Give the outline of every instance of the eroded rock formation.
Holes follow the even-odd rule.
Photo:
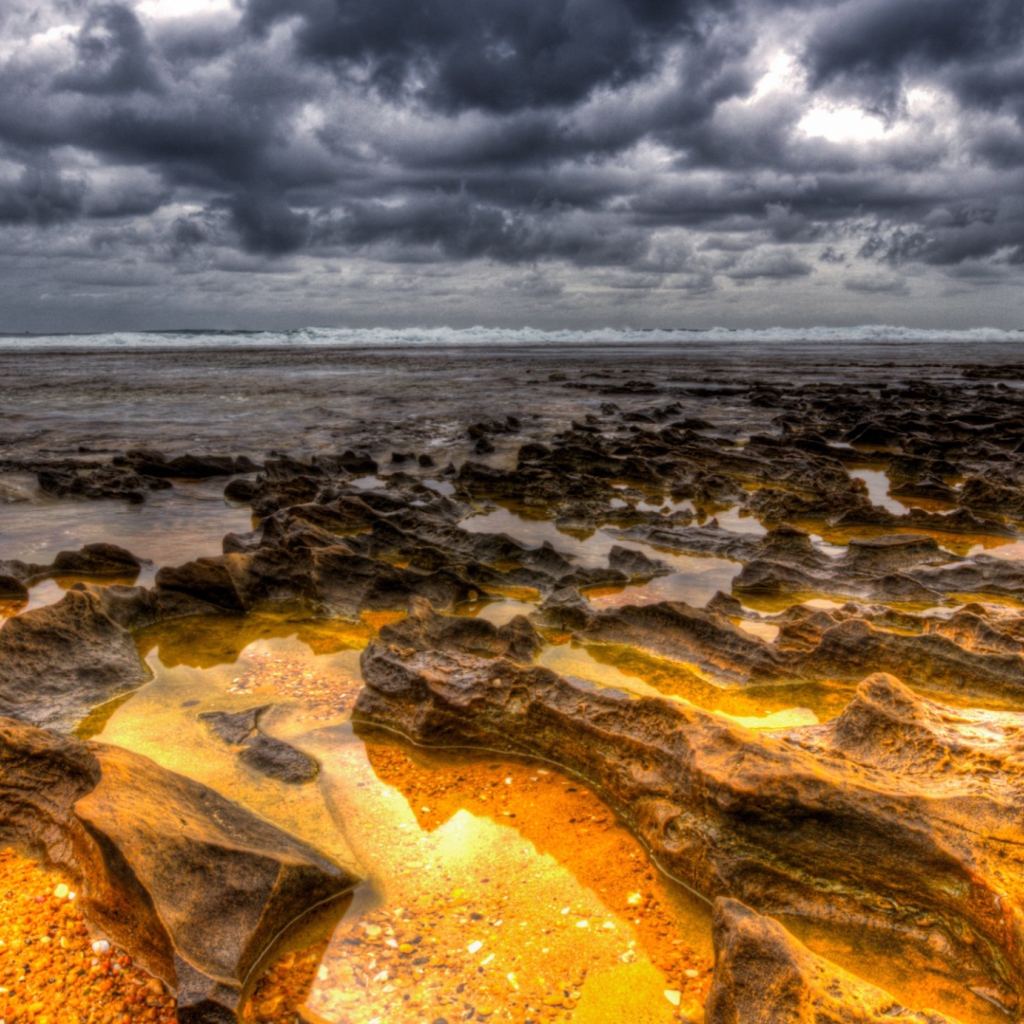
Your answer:
[[[631,696],[574,682],[542,668],[457,653],[403,649],[374,640],[362,655],[366,685],[356,704],[357,721],[386,725],[423,744],[471,744],[549,759],[576,772],[603,792],[668,870],[708,896],[731,895],[765,911],[899,929],[905,940],[932,946],[964,977],[985,975],[1005,1006],[1016,1008],[1024,980],[1024,889],[1021,884],[1024,844],[1015,810],[1023,794],[1020,768],[1024,715],[955,710],[919,697],[889,675],[866,679],[844,713],[827,725],[758,734],[684,702]]]

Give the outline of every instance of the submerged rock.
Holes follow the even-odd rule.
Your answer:
[[[543,669],[446,652],[404,651],[374,640],[361,657],[366,686],[356,701],[355,720],[398,730],[421,744],[473,744],[551,760],[577,773],[605,794],[667,870],[709,897],[728,895],[765,910],[837,923],[850,919],[885,929],[898,928],[904,940],[935,949],[963,978],[988,978],[1004,1005],[1015,1006],[1024,987],[1024,839],[1017,810],[1024,796],[1024,714],[956,710],[916,696],[892,676],[876,675],[864,681],[846,710],[828,725],[800,727],[783,733],[755,732],[683,702],[596,689]]]
[[[810,951],[774,920],[760,915],[736,900],[721,898],[715,901],[713,932],[716,965],[704,1012],[705,1024],[851,1024],[957,1024],[952,1018],[932,1010],[917,1011],[905,1008],[890,995]]]
[[[232,745],[241,745],[256,732],[259,716],[272,705],[261,705],[261,706],[237,712],[206,712],[198,716],[221,740]]]
[[[232,713],[224,712],[209,712],[198,715],[215,734],[228,744],[242,748],[238,753],[239,760],[260,773],[283,782],[297,784],[312,781],[319,774],[319,765],[317,761],[294,747],[263,732],[259,725],[261,717],[272,705],[263,706]]]
[[[290,784],[300,784],[312,781],[319,773],[319,765],[315,760],[291,745],[257,730],[243,745],[238,757],[242,762],[265,776]]]
[[[150,676],[129,632],[104,613],[99,599],[91,593],[72,590],[55,604],[8,619],[0,630],[0,714],[59,730],[70,730],[93,708],[144,683]]]
[[[251,985],[255,968],[286,939],[290,928],[325,901],[340,899],[360,881],[353,868],[336,864],[308,846],[202,785],[162,768],[145,757],[111,746],[64,738],[9,719],[0,719],[0,799],[6,811],[0,820],[0,839],[41,855],[78,882],[83,912],[97,927],[170,986],[178,998],[178,1019],[184,1024],[208,1024],[235,1020]]]

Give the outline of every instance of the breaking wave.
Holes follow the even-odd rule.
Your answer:
[[[141,350],[151,349],[316,348],[398,349],[402,348],[520,346],[562,347],[660,345],[673,347],[747,345],[906,345],[1019,343],[1024,341],[1024,331],[989,328],[934,330],[878,325],[851,327],[737,329],[715,328],[703,330],[661,329],[540,330],[531,328],[511,329],[478,327],[468,328],[312,328],[284,331],[171,331],[33,335],[0,335],[0,350],[13,351],[88,349]]]

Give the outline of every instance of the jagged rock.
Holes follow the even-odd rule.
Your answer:
[[[226,486],[223,493],[226,499],[244,504],[251,503],[258,492],[254,481],[241,477],[230,481]]]
[[[945,564],[960,560],[955,556],[941,550],[934,538],[915,534],[897,534],[897,535],[868,538],[851,538],[843,555],[837,562],[837,566],[855,576],[877,576],[920,565]]]
[[[584,627],[589,620],[592,613],[591,606],[576,587],[569,586],[553,592],[541,603],[534,617],[543,624],[554,628],[572,631]]]
[[[36,474],[40,490],[55,497],[79,497],[93,500],[112,499],[123,499],[135,504],[145,502],[147,492],[171,486],[168,481],[140,475],[128,469],[110,465],[90,469],[68,468],[52,468],[42,469]]]
[[[233,612],[243,612],[245,608],[225,559],[206,557],[175,567],[162,567],[156,575],[156,586],[163,590],[182,593],[222,609]]]
[[[652,560],[642,552],[634,549],[624,548],[616,545],[612,547],[609,553],[609,568],[622,573],[634,582],[646,581],[659,576],[670,574],[673,570],[670,566],[659,560]]]
[[[121,578],[137,576],[142,564],[140,560],[130,552],[113,544],[99,543],[86,545],[78,551],[60,551],[50,566],[13,560],[0,561],[0,574],[10,577],[28,587],[47,579],[74,576],[101,578],[111,577]]]
[[[698,556],[712,556],[732,559],[736,561],[745,561],[755,558],[759,549],[758,538],[733,532],[720,527],[717,519],[713,519],[705,525],[675,528],[665,526],[659,523],[637,525],[624,530],[608,530],[621,538],[647,543],[657,548],[677,553]]]
[[[906,573],[891,573],[872,579],[847,573],[841,566],[833,564],[818,570],[765,559],[755,559],[745,565],[741,572],[733,581],[732,588],[736,594],[763,597],[822,595],[872,601],[891,601],[932,604],[940,603],[942,595],[939,590],[933,589]]]
[[[954,565],[907,569],[904,573],[930,589],[946,594],[992,595],[1020,600],[1024,599],[1024,566],[1018,563],[983,554],[978,554]]]
[[[507,624],[497,627],[485,619],[441,616],[437,613],[425,599],[413,598],[410,602],[410,613],[405,620],[382,627],[379,635],[384,642],[424,650],[435,648],[458,651],[483,657],[505,657],[515,662],[531,663],[543,644],[540,637],[525,616],[516,616]]]
[[[773,919],[762,916],[735,900],[720,898],[715,901],[713,931],[716,965],[704,1012],[704,1024],[842,1024],[957,1024],[953,1019],[933,1010],[916,1011],[902,1007],[894,997],[811,952]]]
[[[945,502],[951,504],[955,504],[958,498],[958,493],[935,476],[926,475],[914,481],[906,481],[889,489],[889,496],[901,500],[924,500]],[[892,470],[890,466],[890,475]]]
[[[228,476],[238,473],[255,472],[259,467],[246,458],[238,460],[229,456],[203,455],[186,454],[169,459],[161,453],[156,451],[135,449],[128,452],[123,461],[138,473],[152,477],[191,479],[205,479],[220,476]]]
[[[693,608],[683,602],[662,602],[641,606],[629,605],[591,613],[585,623],[576,628],[574,636],[581,641],[628,645],[656,656],[694,665],[713,678],[727,685],[745,683],[765,683],[794,677],[794,669],[785,653],[733,625],[726,616],[714,611]]]
[[[0,800],[6,810],[0,822],[2,841],[41,854],[77,882],[82,910],[93,923],[171,987],[178,999],[178,1020],[185,1024],[234,1021],[253,983],[253,969],[285,939],[298,920],[326,900],[340,899],[360,881],[351,866],[340,866],[294,838],[200,784],[163,769],[145,757],[114,747],[64,738],[9,719],[0,719]]]
[[[96,600],[101,611],[121,627],[132,632],[169,620],[201,615],[214,615],[223,614],[223,609],[182,592],[136,586],[111,585],[101,586],[77,582],[71,589],[75,592],[87,593]]]
[[[1015,520],[1024,520],[1024,491],[1003,479],[986,477],[971,477],[965,480],[956,498],[962,507],[990,516],[1005,516]]]
[[[0,713],[38,725],[69,731],[92,709],[144,683],[150,676],[129,633],[104,613],[99,600],[90,593],[72,590],[55,604],[8,619],[0,630]]]
[[[134,578],[141,568],[142,562],[129,551],[116,545],[107,543],[86,544],[80,551],[62,551],[55,557],[50,575],[71,575],[101,577],[106,576],[119,577],[130,576]]]
[[[966,650],[951,639],[936,632],[919,636],[908,636],[878,629],[863,620],[848,620],[824,631],[818,644],[799,664],[799,675],[808,679],[856,680],[877,671],[889,672],[920,685],[955,692],[994,693],[1009,696],[1024,692],[1024,660],[1019,653],[982,653]]]
[[[988,518],[980,518],[963,508],[949,514],[931,513],[917,508],[899,516],[880,506],[860,506],[844,513],[835,520],[834,525],[839,528],[862,526],[882,527],[888,530],[931,531],[938,533],[1001,537],[1017,537],[1019,532],[1013,526]]]
[[[899,931],[903,941],[931,946],[965,982],[986,978],[1004,1006],[1016,1007],[1024,984],[1024,840],[1017,813],[1024,791],[1019,765],[1024,754],[1024,715],[953,709],[916,696],[890,675],[865,679],[845,712],[826,725],[796,728],[782,733],[754,732],[683,702],[595,689],[544,669],[444,652],[404,652],[374,640],[361,656],[365,686],[356,701],[356,721],[395,728],[420,744],[474,744],[554,761],[595,785],[633,827],[666,869],[707,896],[730,895],[762,910],[839,923],[848,920]]]

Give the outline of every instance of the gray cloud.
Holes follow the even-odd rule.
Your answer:
[[[125,277],[113,264],[132,265],[132,284],[164,318],[228,323],[236,306],[271,320],[340,322],[370,308],[439,321],[530,316],[531,301],[552,321],[573,325],[583,313],[631,322],[744,321],[765,314],[761,295],[791,294],[787,317],[818,319],[825,293],[842,319],[871,319],[873,295],[901,295],[907,316],[922,322],[978,311],[1013,323],[1024,266],[1024,11],[1012,0],[591,0],[296,0],[7,0],[0,16],[0,243],[0,315],[10,327],[74,326],[78,316],[103,317],[104,290]],[[258,285],[267,273],[296,287],[292,306]],[[141,316],[121,301],[111,318]]]

